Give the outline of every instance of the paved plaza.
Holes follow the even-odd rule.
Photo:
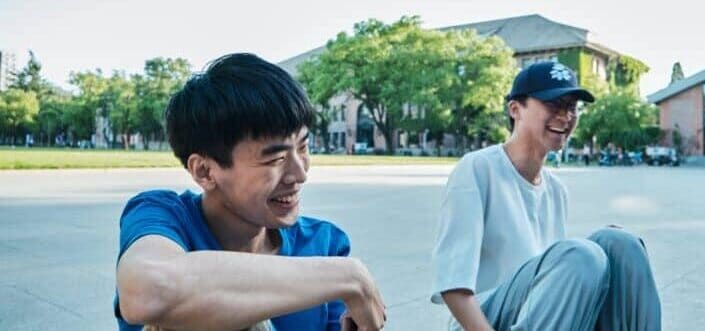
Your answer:
[[[119,215],[126,200],[137,192],[151,188],[196,189],[183,169],[102,170],[0,171],[0,326],[0,330],[116,330],[112,310]],[[441,330],[448,319],[444,308],[429,303],[430,273],[430,252],[434,243],[441,190],[452,166],[376,166],[372,167],[313,167],[304,190],[303,214],[333,220],[350,235],[353,247],[352,254],[362,259],[369,267],[379,285],[388,308],[388,323],[385,330]],[[646,242],[662,299],[664,330],[697,330],[705,323],[705,168],[565,168],[554,171],[567,186],[570,194],[568,235],[583,237],[608,223],[616,223],[641,236]]]

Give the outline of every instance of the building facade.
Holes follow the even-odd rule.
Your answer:
[[[10,84],[10,79],[12,75],[16,70],[16,56],[14,53],[4,50],[0,50],[0,91],[6,90]]]
[[[655,104],[659,107],[659,126],[664,133],[660,143],[665,146],[676,148],[685,155],[692,156],[697,155],[704,156],[705,130],[705,70],[688,77],[674,82],[665,88],[646,97],[648,101]]]

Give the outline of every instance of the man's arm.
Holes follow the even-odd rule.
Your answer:
[[[493,330],[483,313],[479,305],[470,291],[465,289],[458,289],[443,292],[442,297],[452,314],[464,329],[470,331],[489,331]]]
[[[186,252],[174,242],[161,236],[150,235],[140,238],[125,252],[118,263],[117,280],[120,308],[123,318],[130,323],[157,325],[166,328],[183,329],[231,330],[247,327],[268,318],[304,309],[333,300],[342,299],[356,323],[363,328],[379,330],[383,323],[384,305],[369,273],[362,263],[355,259],[334,257],[316,257],[296,258],[221,251],[208,251]]]

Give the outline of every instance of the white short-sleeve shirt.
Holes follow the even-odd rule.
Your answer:
[[[468,289],[477,295],[478,300],[482,301],[496,287],[506,281],[523,263],[540,254],[553,243],[565,238],[564,224],[567,216],[567,191],[561,182],[546,169],[542,169],[540,184],[534,185],[525,180],[512,164],[502,145],[494,145],[481,150],[469,153],[461,159],[449,177],[443,196],[437,241],[433,254],[434,277],[431,300],[435,303],[443,303],[440,293],[452,289]]]

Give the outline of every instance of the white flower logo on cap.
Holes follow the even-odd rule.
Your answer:
[[[566,80],[567,81],[571,79],[571,74],[570,69],[569,69],[562,64],[558,63],[555,63],[550,73],[552,79],[562,81],[562,80]]]

